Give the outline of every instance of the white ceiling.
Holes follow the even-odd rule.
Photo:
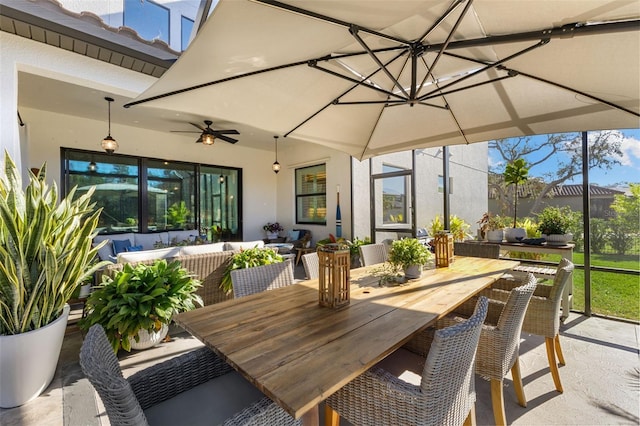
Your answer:
[[[210,119],[215,122],[212,126],[215,130],[228,129],[237,129],[241,135],[232,136],[239,140],[236,145],[272,151],[274,147],[273,134],[264,131],[247,125],[223,121],[217,121],[212,117],[141,107],[123,108],[124,104],[133,99],[126,97],[33,74],[23,72],[19,73],[18,95],[18,108],[25,107],[101,121],[107,122],[107,102],[103,99],[107,96],[114,99],[111,108],[112,123],[170,133],[172,130],[199,131],[188,122],[198,123],[204,126],[203,120]],[[176,133],[176,138],[182,139],[186,134]],[[195,132],[192,136],[195,142],[199,135]],[[28,118],[22,114],[23,121],[28,122]]]

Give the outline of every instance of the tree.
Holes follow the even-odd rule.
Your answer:
[[[610,206],[616,213],[616,217],[610,221],[612,232],[610,236],[610,242],[618,254],[625,254],[633,245],[634,236],[638,234],[640,219],[640,184],[631,184],[630,187],[631,196],[621,195],[614,196],[614,201]]]
[[[526,158],[531,175],[544,165],[548,166],[551,162],[555,162],[551,173],[542,173],[534,178],[529,179],[530,196],[534,199],[531,212],[539,211],[542,200],[551,195],[554,188],[582,174],[582,143],[580,133],[545,134],[546,139],[545,143],[537,143],[530,137],[503,139],[489,141],[490,152],[498,154],[501,158],[501,163],[490,171],[501,174],[499,170],[502,165],[511,163],[519,158]],[[609,170],[620,163],[622,156],[621,146],[624,136],[617,130],[588,132],[589,170],[597,168]],[[505,188],[500,180],[494,178],[489,181],[490,190],[494,190],[501,200],[507,199]]]
[[[528,169],[526,161],[521,157],[506,165],[504,173],[504,182],[508,185],[514,185],[514,215],[513,228],[517,228],[517,211],[518,189],[518,185],[526,183],[528,179]]]

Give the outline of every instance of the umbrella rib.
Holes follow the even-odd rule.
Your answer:
[[[363,78],[361,82],[355,81],[356,83],[333,100],[325,105],[310,116],[301,122],[292,129],[284,134],[283,137],[286,137],[316,116],[330,106],[337,104],[338,100],[356,88],[361,85],[361,83],[369,79],[381,70],[378,69]],[[402,56],[404,52],[400,52],[400,53],[391,59],[387,64],[389,64],[397,59]],[[364,87],[374,87],[365,84]],[[324,70],[322,68],[316,67],[316,69]]]
[[[434,60],[431,65],[427,67],[427,72],[424,77],[420,85],[416,89],[415,84],[413,89],[416,91],[415,96],[418,97],[427,79],[430,75],[433,77],[433,72],[439,60],[450,43],[453,36],[462,21],[468,12],[472,4],[473,0],[469,0],[460,15],[457,19],[454,25],[449,32],[446,39],[439,50]],[[417,52],[413,52],[411,53],[417,54]]]
[[[425,38],[434,30],[458,8],[460,4],[469,0],[456,0],[443,15],[438,18],[432,25],[418,40],[419,43],[422,43]]]
[[[433,97],[432,95],[439,93],[450,86],[458,84],[467,79],[484,72],[497,67],[503,63],[528,52],[545,45],[550,41],[548,40],[542,40],[537,43],[511,55],[498,61],[491,63],[469,58],[459,55],[446,52],[447,55],[461,59],[465,59],[474,62],[479,63],[484,65],[484,67],[469,73],[456,80],[434,90],[433,90],[417,99],[421,101],[428,98]]]
[[[504,68],[508,71],[508,74],[504,76],[492,79],[482,82],[455,89],[446,92],[442,92],[421,98],[421,100],[426,100],[458,92],[467,90],[484,85],[498,82],[505,79],[511,78],[517,76],[517,72]]]
[[[252,0],[255,2],[260,3],[309,17],[348,28],[350,28],[353,24],[348,22],[310,11],[275,0]],[[408,41],[364,27],[358,27],[363,31],[375,36],[394,41],[402,44],[409,45]]]
[[[514,72],[520,75],[563,89],[588,98],[596,101],[611,107],[617,109],[635,116],[640,118],[640,113],[633,111],[622,106],[598,97],[587,93],[556,82],[521,71],[510,69],[504,68],[512,72]]]
[[[396,87],[408,98],[409,94],[405,90],[399,82],[391,73],[386,67],[372,51],[369,47],[364,41],[358,34],[359,29],[356,25],[352,25],[349,29],[350,34],[354,37],[363,48],[367,51],[369,55],[374,61],[383,71]],[[412,50],[411,56],[415,55]]]

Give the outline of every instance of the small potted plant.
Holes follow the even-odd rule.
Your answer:
[[[393,241],[391,247],[389,254],[389,263],[403,269],[406,278],[418,278],[421,274],[423,265],[427,263],[431,256],[429,249],[425,246],[416,238],[404,238],[402,239]]]
[[[261,266],[281,262],[284,260],[282,256],[278,254],[276,250],[269,248],[264,248],[254,247],[256,248],[245,249],[241,249],[239,253],[234,254],[231,258],[230,262],[224,272],[220,287],[225,293],[230,294],[233,289],[231,278],[231,270]]]
[[[278,238],[278,233],[284,230],[284,228],[277,222],[273,223],[267,223],[267,224],[263,226],[263,229],[266,233],[269,240]]]
[[[101,324],[115,352],[121,348],[127,351],[150,347],[160,342],[167,334],[169,324],[174,314],[194,309],[197,305],[202,306],[202,300],[195,292],[202,284],[176,261],[168,262],[162,258],[151,265],[139,264],[135,266],[124,264],[122,271],[114,271],[113,276],[103,275],[103,283],[91,293],[86,303],[87,316],[79,322],[80,329],[87,331],[93,324]]]
[[[529,169],[525,160],[520,157],[507,165],[503,174],[505,184],[514,186],[514,192],[513,196],[514,200],[514,209],[513,228],[505,228],[505,239],[509,242],[515,242],[526,238],[526,229],[517,227],[517,203],[519,195],[518,186],[527,182]]]
[[[574,213],[568,206],[562,207],[554,207],[550,206],[545,208],[537,215],[538,223],[538,229],[549,245],[563,245],[569,242],[574,236],[567,232],[575,222],[575,217]]]
[[[486,240],[490,242],[502,242],[504,237],[503,232],[504,225],[503,220],[500,216],[494,215],[490,212],[486,212],[478,222],[479,226],[480,236],[482,240]]]

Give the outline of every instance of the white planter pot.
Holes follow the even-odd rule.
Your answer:
[[[422,265],[412,265],[405,268],[404,269],[404,274],[406,278],[411,279],[419,278],[421,275],[422,269]]]
[[[523,239],[526,238],[526,230],[523,228],[505,228],[504,231],[504,236],[507,242],[518,242]]]
[[[502,241],[504,237],[504,233],[502,229],[497,229],[499,230],[493,230],[487,231],[486,235],[487,241],[497,243],[503,242]]]
[[[573,234],[552,234],[548,235],[546,234],[542,234],[542,236],[546,241],[548,245],[565,245],[570,242],[573,238]]]
[[[271,240],[279,238],[278,237],[278,233],[267,233],[267,239]]]
[[[159,331],[150,333],[146,330],[141,330],[138,332],[139,340],[137,343],[134,338],[130,338],[131,348],[137,350],[142,350],[150,348],[157,345],[165,338],[168,333],[168,325],[163,324]]]
[[[38,397],[49,385],[54,377],[62,345],[70,310],[69,305],[65,305],[62,315],[53,322],[39,329],[15,335],[0,336],[0,408],[10,408],[19,406]]]

